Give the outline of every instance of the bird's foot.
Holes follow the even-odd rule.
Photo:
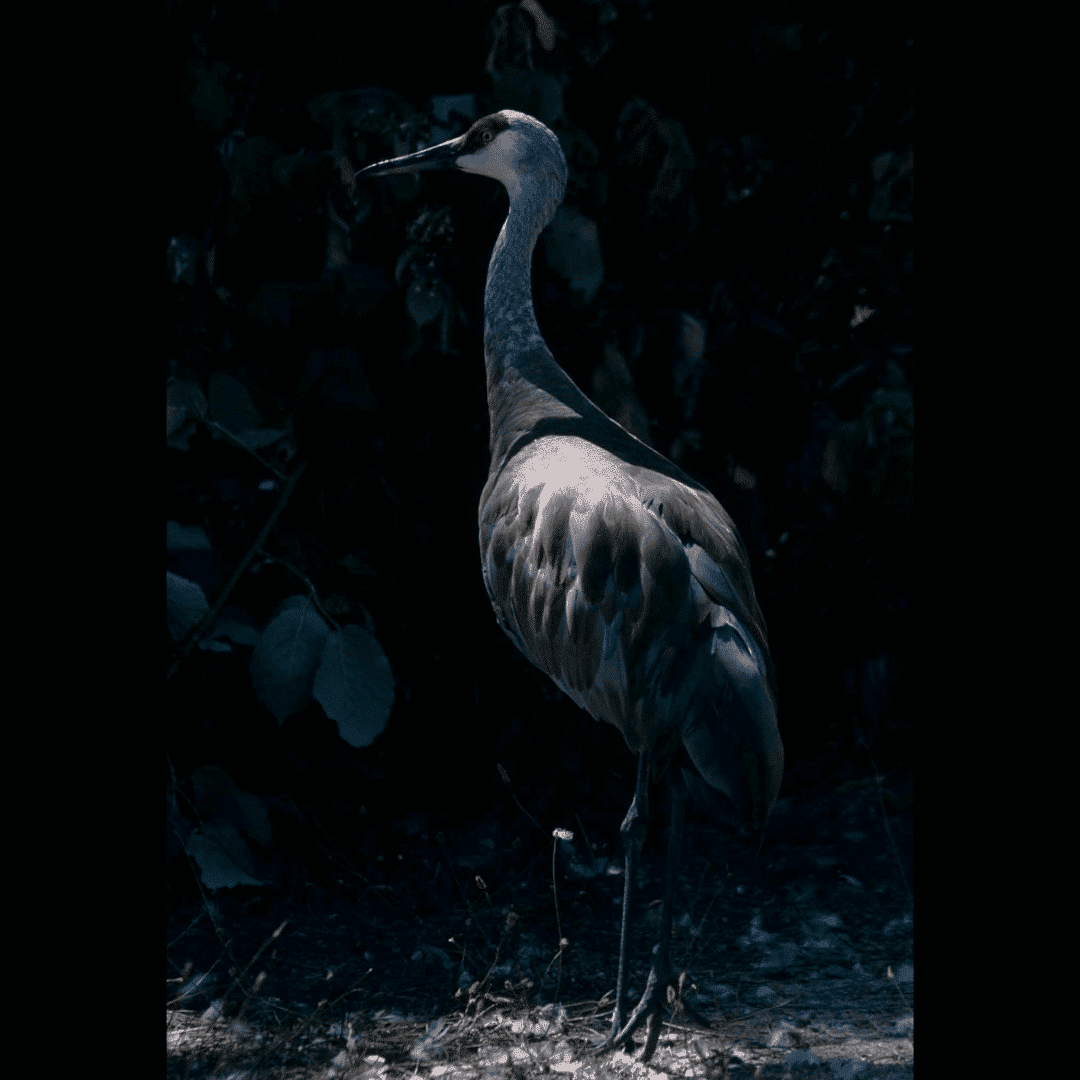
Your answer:
[[[653,963],[643,995],[624,1026],[615,1031],[616,1025],[621,1018],[621,1010],[616,1008],[611,1036],[606,1040],[601,1049],[624,1046],[643,1021],[647,1021],[645,1044],[639,1060],[646,1064],[652,1057],[658,1042],[661,1026],[659,1011],[661,1005],[667,1004],[672,1016],[685,1015],[706,1027],[709,1023],[683,997],[686,981],[686,972],[676,976],[669,969],[663,973],[658,972],[657,963]]]

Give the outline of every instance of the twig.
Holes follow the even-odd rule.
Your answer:
[[[322,825],[317,815],[312,814],[312,818],[316,826],[324,837],[333,855],[337,857],[349,872],[361,880],[367,887],[363,895],[370,891],[379,889],[372,882],[354,867],[348,857],[338,847]],[[387,900],[383,898],[389,907],[394,907]],[[289,798],[295,803],[290,793],[286,792]]]
[[[582,836],[588,849],[591,862],[595,862],[595,853],[587,835],[587,833],[580,818],[579,814],[575,813],[575,819],[582,834]]]
[[[724,876],[715,890],[705,911],[698,922],[698,926],[703,930],[706,921],[715,903],[727,885],[728,877]],[[703,932],[693,937],[686,961],[688,966],[705,937]]]
[[[167,673],[167,680],[171,679],[178,669],[183,659],[191,652],[203,635],[212,625],[234,589],[258,552],[263,548],[287,503],[298,480],[306,467],[306,463],[301,463],[288,477],[284,484],[281,496],[256,540],[238,565],[229,581],[221,591],[209,611],[189,635],[186,641],[179,651]]]
[[[875,775],[884,828],[889,842],[895,856],[905,890],[910,899],[913,903],[913,894],[908,882],[899,851],[889,824],[884,799],[884,790],[882,780],[869,746],[856,722],[856,729],[860,740],[865,748]]]
[[[489,947],[493,947],[491,942],[484,930],[472,907],[471,903],[457,876],[455,868],[447,846],[443,843],[442,850],[446,857],[455,883],[470,915],[473,919],[481,935]]]
[[[356,986],[341,995],[332,1002],[326,999],[321,1000],[318,1004],[314,1013],[305,1019],[291,1031],[284,1033],[274,1040],[270,1041],[263,1050],[251,1064],[249,1075],[255,1075],[257,1071],[269,1057],[291,1040],[299,1037],[322,1013],[324,1009],[328,1007],[332,1008],[347,996],[359,990],[360,986]],[[365,978],[375,969],[371,968],[361,978]]]
[[[572,838],[572,834],[565,830],[555,829],[553,833],[552,862],[552,882],[553,894],[557,926],[557,937],[560,943],[562,939],[561,924],[561,920],[557,896],[556,864],[557,842],[561,838],[560,834],[564,834],[568,838]]]
[[[502,765],[497,763],[497,769],[501,779],[507,787],[513,800],[521,811],[541,832],[545,831],[536,820],[521,804],[513,790],[508,772]]]
[[[492,915],[494,915],[494,911],[487,885],[481,875],[477,874],[475,877],[475,883],[484,896]],[[498,954],[498,945],[496,948],[496,958]]]
[[[552,834],[553,838],[552,861],[552,884],[557,924],[558,944],[558,952],[552,963],[558,958],[559,964],[555,999],[557,1002],[561,990],[562,956],[569,943],[562,935],[560,914],[557,895],[556,862],[557,844],[559,840],[571,841],[574,835],[571,831],[563,829],[555,829]]]
[[[255,450],[222,425],[212,420],[204,419],[203,422],[209,427],[236,446],[248,452],[265,468],[272,472],[283,482],[288,476],[272,464],[264,460],[257,454]]]
[[[203,901],[203,907],[214,929],[215,937],[225,945],[227,936],[223,926],[215,919],[215,911],[204,889],[200,871],[197,867],[182,837],[177,833],[178,838],[192,874]],[[177,779],[175,769],[171,760],[171,755],[167,754],[167,762],[169,766],[172,790],[183,795]],[[190,805],[201,828],[204,824],[197,808],[184,796]],[[226,951],[236,967],[236,958],[232,955],[231,948],[226,943]]]
[[[178,1004],[183,1001],[195,996],[195,993],[185,995],[181,993],[166,1002],[168,1008]],[[221,963],[222,959],[220,955],[210,966],[204,974],[208,976]],[[182,983],[181,990],[184,987]]]
[[[234,987],[239,986],[243,978],[264,952],[282,933],[287,925],[288,920],[284,920],[262,944],[245,967],[234,976],[231,983],[222,996],[223,1005],[228,999]],[[257,977],[255,985],[252,990],[247,993],[240,1011],[242,1016],[253,993],[257,992],[262,983],[262,978]]]
[[[269,562],[278,564],[289,571],[305,583],[308,590],[308,597],[321,615],[335,631],[340,631],[340,626],[336,621],[326,610],[319,600],[316,588],[309,578],[299,570],[283,559],[272,555],[260,548],[257,554]]]
[[[887,970],[889,981],[893,982],[894,986],[907,1009],[911,1009],[910,1003],[900,988],[899,983],[894,974],[890,965]]]
[[[476,1002],[480,1002],[486,997],[491,1000],[495,1000],[488,992],[494,972],[498,964],[501,952],[508,936],[518,921],[517,913],[510,911],[506,918],[503,932],[495,949],[494,957],[485,976],[479,983],[475,998]],[[482,879],[477,875],[477,884],[486,892],[486,885],[482,884]],[[511,999],[497,999],[508,1003]]]

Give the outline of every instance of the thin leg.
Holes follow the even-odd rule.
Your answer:
[[[654,951],[654,970],[657,975],[657,990],[662,990],[665,1000],[673,972],[670,956],[670,948],[675,892],[685,819],[686,790],[680,782],[671,783],[671,818],[659,941]],[[641,1058],[641,1062],[648,1062],[655,1051],[662,1025],[659,1016],[660,994],[654,993],[649,1007],[645,1043]]]
[[[682,783],[674,782],[671,786],[671,814],[661,926],[658,956],[661,966],[665,971],[671,969],[670,956],[670,945],[675,893],[685,820],[686,791]]]
[[[624,848],[624,884],[617,983],[611,1035],[612,1041],[621,1029],[626,986],[628,930],[633,883],[636,872],[636,862],[645,838],[648,816],[647,793],[648,769],[648,751],[643,751],[639,756],[635,794],[620,829]]]
[[[618,1045],[626,1041],[643,1020],[647,1018],[646,1041],[640,1061],[649,1061],[657,1045],[661,1026],[659,1015],[660,1006],[668,1002],[670,986],[672,995],[676,993],[677,982],[670,958],[670,943],[675,892],[685,816],[686,790],[682,784],[676,781],[671,784],[672,806],[663,905],[661,915],[660,939],[653,950],[653,961],[644,994],[623,1029],[612,1036],[612,1045]]]

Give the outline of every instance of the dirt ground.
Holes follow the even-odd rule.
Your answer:
[[[461,836],[416,835],[400,854],[393,884],[355,888],[356,878],[334,890],[312,881],[286,892],[242,887],[175,907],[169,915],[168,1053],[169,1077],[228,1076],[581,1076],[780,1076],[797,1067],[807,1075],[887,1077],[913,1074],[913,944],[910,795],[894,780],[821,787],[803,803],[781,800],[761,855],[731,842],[716,859],[718,839],[706,823],[690,818],[676,901],[672,957],[687,974],[685,997],[709,1023],[709,1029],[670,1014],[655,1055],[646,1068],[626,1052],[594,1051],[609,1029],[622,885],[620,864],[595,836],[592,859],[580,833],[555,853],[559,924],[551,890],[551,848],[534,828],[494,844],[489,823]],[[663,838],[662,813],[646,850],[632,940],[631,997],[640,995],[659,912]],[[460,902],[418,916],[411,911],[412,900],[445,874]],[[560,963],[557,924],[568,943]]]

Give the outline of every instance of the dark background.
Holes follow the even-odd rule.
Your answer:
[[[769,892],[816,874],[822,903],[840,875],[882,881],[883,913],[910,909],[912,395],[915,353],[912,276],[912,29],[904,22],[819,20],[815,8],[777,4],[766,17],[695,4],[569,0],[544,6],[559,31],[552,50],[527,9],[484,4],[188,3],[169,3],[166,79],[173,119],[167,194],[166,377],[209,394],[215,372],[236,377],[266,427],[289,433],[257,452],[283,472],[307,466],[264,549],[278,559],[242,576],[222,615],[261,628],[305,576],[335,619],[371,625],[398,682],[386,731],[367,749],[349,747],[315,702],[279,725],[252,691],[249,647],[190,650],[168,683],[170,972],[211,963],[221,938],[176,935],[206,897],[177,838],[199,823],[195,770],[216,765],[266,807],[273,836],[249,837],[257,887],[220,891],[211,912],[228,935],[258,934],[298,902],[354,920],[333,964],[380,968],[382,1001],[422,983],[417,1000],[446,1003],[460,971],[402,971],[427,919],[460,934],[486,901],[530,911],[509,885],[537,898],[531,931],[550,945],[550,828],[568,827],[613,850],[633,784],[634,763],[616,731],[593,722],[523,658],[497,628],[480,576],[475,512],[487,469],[487,418],[481,335],[484,273],[507,199],[492,181],[444,173],[392,185],[352,185],[351,171],[431,139],[433,97],[476,94],[478,116],[507,105],[539,114],[561,137],[571,168],[566,204],[597,223],[606,277],[586,304],[537,250],[533,283],[539,325],[556,358],[585,391],[710,488],[733,515],[748,548],[778,675],[787,776],[752,888]],[[193,418],[167,448],[167,518],[206,529],[213,551],[170,553],[169,569],[199,583],[213,603],[280,498],[260,461]],[[447,315],[418,329],[404,301],[412,275],[432,284]],[[704,355],[687,346],[686,326],[705,327]],[[498,777],[503,764],[535,829]],[[699,851],[711,834],[696,822],[687,847]],[[813,865],[790,853],[833,844]],[[843,831],[858,799],[865,828]],[[482,869],[488,898],[470,881]]]

